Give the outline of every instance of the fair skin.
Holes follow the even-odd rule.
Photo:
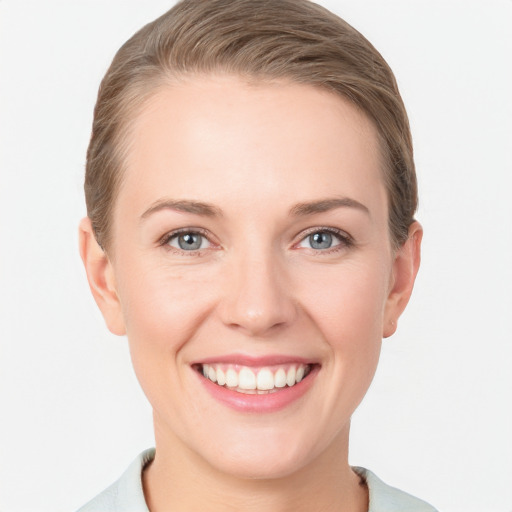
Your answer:
[[[235,76],[194,77],[160,88],[133,123],[123,182],[114,208],[112,245],[105,254],[95,241],[88,218],[80,226],[81,253],[94,296],[112,333],[127,334],[135,372],[154,410],[156,457],[143,476],[147,504],[152,512],[176,510],[367,511],[368,493],[348,464],[349,420],[373,379],[383,338],[392,334],[411,293],[419,262],[421,227],[413,222],[406,244],[394,251],[388,230],[388,208],[375,129],[369,120],[341,97],[309,86],[286,83],[246,83]],[[241,372],[248,370],[257,378],[262,369],[275,377],[272,391],[243,391]],[[203,376],[204,364],[214,368],[214,381],[231,368],[241,380],[232,390]],[[275,384],[291,367],[306,374],[298,383]]]

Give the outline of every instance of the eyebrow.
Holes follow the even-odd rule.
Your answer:
[[[217,207],[211,204],[192,200],[183,200],[161,199],[155,202],[141,215],[141,219],[145,219],[156,212],[163,210],[171,210],[210,217],[218,217],[222,216],[222,211]],[[288,213],[292,216],[306,216],[324,212],[338,208],[354,208],[369,214],[368,208],[361,203],[353,199],[346,197],[340,198],[330,198],[307,202],[299,203],[293,206]]]
[[[291,208],[290,215],[295,216],[303,216],[326,212],[333,209],[340,208],[354,208],[360,210],[369,215],[370,213],[368,208],[361,203],[351,198],[345,197],[339,198],[330,198],[309,202],[299,203]]]
[[[145,219],[156,212],[163,210],[171,210],[210,217],[217,217],[222,215],[221,210],[215,206],[208,203],[190,200],[181,200],[161,199],[152,204],[141,216],[141,219]]]

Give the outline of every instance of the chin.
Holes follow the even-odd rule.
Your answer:
[[[221,453],[201,453],[203,457],[208,460],[209,464],[220,472],[236,478],[258,480],[268,480],[286,478],[311,463],[321,451],[322,447],[311,442],[311,436],[294,436],[287,432],[277,432],[275,427],[264,429],[252,436],[245,432],[240,436],[231,435],[224,445]]]
[[[259,453],[258,455],[251,454],[234,458],[227,458],[221,461],[217,468],[221,472],[230,475],[235,478],[253,480],[272,480],[286,478],[304,467],[307,463],[303,457],[297,456],[291,457],[279,455],[280,456],[272,456]]]

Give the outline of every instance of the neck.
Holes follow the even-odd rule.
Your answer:
[[[177,510],[204,510],[209,512],[228,511],[304,512],[312,510],[326,512],[336,511],[363,512],[368,511],[368,494],[366,486],[360,484],[360,478],[353,472],[348,464],[348,424],[346,432],[342,432],[326,451],[301,468],[283,476],[265,479],[239,478],[213,467],[209,463],[174,439],[156,434],[156,458],[143,473],[143,484],[146,501],[151,512],[169,512]]]

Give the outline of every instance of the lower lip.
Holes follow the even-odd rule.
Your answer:
[[[280,388],[275,392],[263,394],[247,394],[238,392],[218,385],[196,372],[203,386],[212,397],[223,404],[239,412],[260,413],[275,412],[283,409],[289,406],[304,396],[311,387],[319,370],[319,366],[314,366],[309,374],[300,382],[291,387]]]

